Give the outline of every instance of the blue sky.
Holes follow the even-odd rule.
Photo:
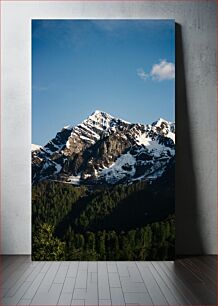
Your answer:
[[[174,20],[32,20],[32,143],[44,145],[64,126],[78,124],[91,114],[96,109],[104,111],[131,122],[150,123],[161,117],[171,121],[175,121],[175,25]]]

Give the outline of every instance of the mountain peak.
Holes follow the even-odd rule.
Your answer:
[[[107,121],[108,123],[111,122],[122,122],[128,124],[129,124],[131,123],[127,121],[116,116],[112,116],[112,115],[106,112],[100,110],[96,110],[91,114],[92,115],[88,117],[88,119],[92,119],[93,121],[93,119],[97,121]]]
[[[111,115],[103,111],[99,110],[95,110],[91,115],[90,117],[89,115],[89,119],[91,117],[98,118],[101,117],[99,118],[103,117],[108,118],[113,118]]]
[[[168,124],[169,122],[166,120],[162,118],[158,118],[159,119],[152,123],[152,126],[157,126],[157,127],[161,125],[163,122]]]
[[[34,151],[39,150],[43,147],[42,146],[35,144],[31,144],[31,151]]]
[[[105,112],[100,110],[95,110],[91,115],[105,114]]]

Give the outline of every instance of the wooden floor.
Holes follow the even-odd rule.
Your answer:
[[[217,283],[217,275],[216,271],[217,261],[216,256],[194,257],[181,259],[174,262],[58,262],[31,262],[30,256],[1,256],[1,289],[2,299],[0,305],[134,305],[217,305],[216,295]]]

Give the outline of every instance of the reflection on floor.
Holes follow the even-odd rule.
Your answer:
[[[217,283],[217,258],[214,256],[206,256],[185,258],[171,262],[55,262],[32,262],[30,256],[1,256],[1,291],[2,299],[0,305],[134,305],[217,305],[216,295]]]

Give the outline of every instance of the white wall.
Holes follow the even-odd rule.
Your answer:
[[[101,18],[122,18],[175,19],[177,23],[181,25],[177,37],[178,54],[177,63],[177,133],[178,137],[177,160],[177,237],[176,248],[178,254],[209,253],[217,253],[216,224],[217,213],[216,207],[216,115],[216,2],[210,1],[113,1],[30,1],[6,1],[2,0],[2,45],[2,64],[1,68],[2,82],[2,167],[1,186],[2,190],[1,213],[1,250],[3,254],[31,254],[31,191],[30,178],[31,106],[31,19],[56,18]]]

